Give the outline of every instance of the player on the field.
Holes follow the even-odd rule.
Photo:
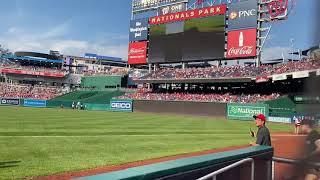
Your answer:
[[[295,123],[295,134],[299,134],[300,133],[301,123],[302,119],[301,118],[303,117],[294,116],[293,119]]]

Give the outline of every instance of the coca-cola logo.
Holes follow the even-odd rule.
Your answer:
[[[252,54],[254,49],[253,46],[245,46],[237,48],[233,47],[228,50],[228,55],[231,56],[247,55],[251,55]]]
[[[129,50],[129,54],[141,54],[145,52],[145,49],[143,48],[132,48]]]

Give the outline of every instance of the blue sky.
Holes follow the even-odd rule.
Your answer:
[[[119,0],[115,1],[105,0],[53,0],[0,0],[1,4],[1,8],[0,15],[1,19],[0,32],[0,44],[13,51],[18,51],[22,50],[31,51],[47,52],[51,49],[60,51],[64,54],[71,55],[82,55],[86,52],[97,53],[102,55],[117,56],[126,59],[128,42],[128,31],[130,18],[131,0]],[[316,11],[313,3],[317,0],[310,0],[306,1],[300,0],[295,0],[297,4],[291,14],[287,21],[276,23],[272,29],[270,39],[267,41],[265,51],[263,55],[264,58],[272,58],[281,57],[281,52],[287,53],[289,50],[289,43],[291,38],[295,39],[294,43],[296,49],[300,48],[303,49],[311,46],[311,34],[314,27],[315,18],[312,13]]]

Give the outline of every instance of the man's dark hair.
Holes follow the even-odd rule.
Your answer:
[[[315,120],[303,120],[301,123],[301,125],[307,125],[312,128],[315,126],[316,122]]]

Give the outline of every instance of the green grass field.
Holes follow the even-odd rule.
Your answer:
[[[237,145],[244,145],[253,139],[249,137],[249,126],[255,127],[252,122],[217,120],[209,117],[199,117],[172,115],[163,115],[139,113],[120,113],[83,111],[56,109],[38,109],[15,107],[0,107],[0,179],[16,179],[24,177],[39,176],[93,168],[101,166],[121,164],[128,162],[193,152]],[[288,131],[292,128],[288,125],[274,124],[269,124],[270,131]]]

